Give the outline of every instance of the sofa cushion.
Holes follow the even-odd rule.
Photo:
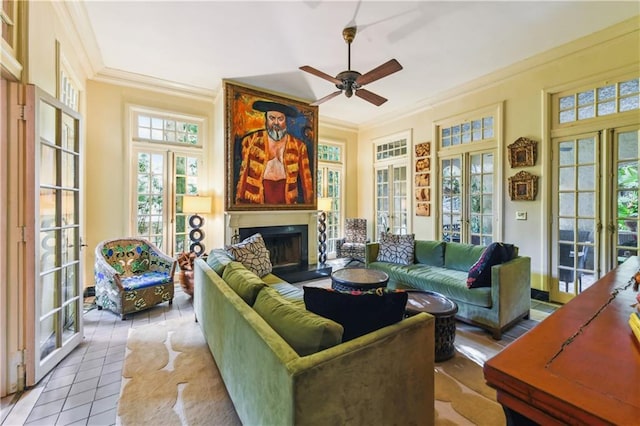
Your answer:
[[[383,261],[407,265],[414,263],[414,254],[415,238],[414,234],[402,234],[380,233],[379,250],[377,258],[377,261]]]
[[[274,288],[266,287],[259,292],[253,308],[300,356],[308,355],[340,344],[342,340],[343,328],[340,324],[309,311],[292,303],[283,297]]]
[[[232,261],[225,268],[222,277],[227,284],[249,305],[252,307],[260,290],[267,285],[255,274],[238,262]]]
[[[260,233],[256,233],[239,243],[225,246],[226,251],[236,260],[240,262],[260,277],[271,273],[272,269],[272,264],[270,260],[270,254]]]
[[[444,256],[444,266],[445,268],[468,272],[475,263],[480,257],[485,247],[469,244],[451,242],[447,242],[445,247]]]
[[[233,260],[227,252],[221,248],[217,248],[210,251],[206,261],[206,263],[221,277],[227,264]]]
[[[403,319],[408,296],[404,291],[381,288],[365,292],[346,292],[323,288],[303,286],[305,307],[309,310],[317,314],[335,321],[344,327],[343,342],[353,339],[373,331],[398,322]]]
[[[445,242],[437,241],[417,240],[415,243],[415,259],[416,263],[432,266],[436,266],[440,267],[444,266]]]

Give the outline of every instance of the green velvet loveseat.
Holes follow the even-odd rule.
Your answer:
[[[452,242],[415,240],[413,263],[406,265],[377,261],[380,244],[376,242],[366,244],[366,267],[385,271],[390,277],[388,285],[390,288],[413,289],[435,291],[455,301],[458,306],[457,319],[482,327],[490,331],[495,339],[501,339],[502,332],[520,320],[529,317],[530,303],[530,258],[525,256],[517,256],[511,260],[491,267],[491,287],[467,288],[468,272],[480,257],[486,247]]]
[[[310,311],[296,312],[298,308],[304,310],[303,291],[272,274],[260,278],[237,262],[217,261],[214,249],[206,261],[200,258],[195,261],[194,312],[238,415],[244,425],[360,425],[383,424],[434,424],[434,318],[427,314],[417,315],[345,342],[330,342],[335,332],[342,333],[342,325],[321,317],[309,318]],[[325,322],[318,350],[311,350],[309,345],[300,350],[300,331],[310,322]],[[285,340],[271,325],[275,321],[289,321],[287,338],[297,341]]]

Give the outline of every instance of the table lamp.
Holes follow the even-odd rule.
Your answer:
[[[324,265],[326,261],[326,212],[331,211],[332,205],[332,198],[319,198],[317,203],[317,207],[319,212],[318,217],[318,239],[319,243],[318,247],[319,253],[318,261],[320,265]]]
[[[204,218],[198,214],[207,214],[211,212],[212,197],[206,196],[201,196],[183,195],[183,213],[192,213],[189,219],[189,224],[192,228],[189,234],[189,237],[191,242],[190,251],[195,253],[198,257],[204,253],[205,247],[202,241],[205,235],[202,227],[204,223]]]

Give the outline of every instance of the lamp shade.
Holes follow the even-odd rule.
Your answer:
[[[206,196],[189,196],[185,195],[183,198],[183,209],[182,209],[184,213],[199,213],[206,214],[211,212],[212,197]]]
[[[327,198],[318,198],[317,206],[318,210],[328,212],[326,211],[331,211],[332,205],[332,198],[331,198],[325,197]]]

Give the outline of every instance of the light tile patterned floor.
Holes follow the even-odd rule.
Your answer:
[[[122,377],[122,372],[126,343],[129,329],[152,323],[174,318],[193,316],[192,298],[183,292],[180,286],[176,286],[176,291],[173,304],[169,305],[165,303],[144,311],[131,315],[123,322],[118,315],[106,310],[91,309],[84,314],[84,341],[35,387],[21,394],[16,402],[17,394],[2,399],[2,425],[114,425],[116,421],[116,412]]]

